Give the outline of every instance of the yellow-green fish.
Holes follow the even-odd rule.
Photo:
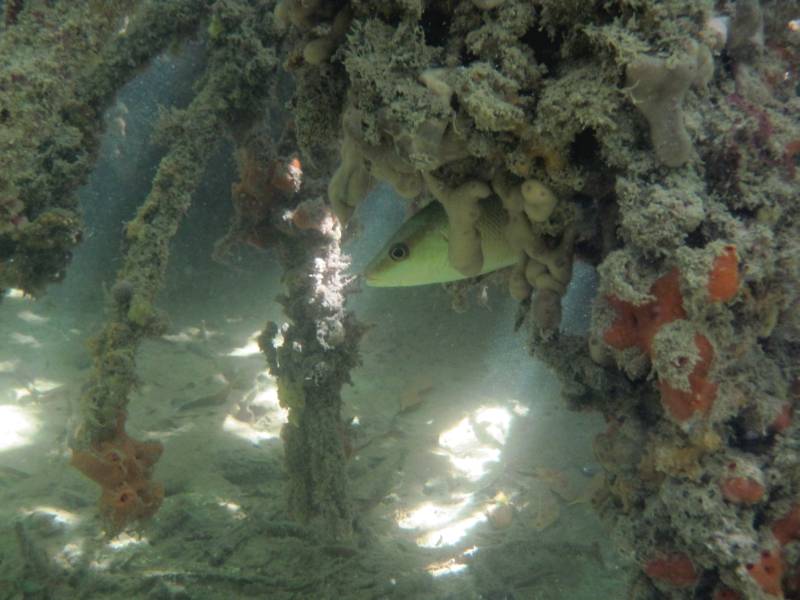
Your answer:
[[[369,264],[364,272],[367,285],[377,287],[401,287],[422,285],[460,280],[467,278],[450,265],[448,257],[448,223],[445,211],[439,202],[433,201],[403,224],[381,251]],[[494,197],[480,202],[482,213],[477,225],[481,240],[483,256],[482,274],[513,265],[518,259],[518,254],[511,249],[502,233],[508,218],[499,199]]]

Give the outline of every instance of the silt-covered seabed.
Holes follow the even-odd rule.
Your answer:
[[[251,256],[232,287],[221,269],[181,249],[180,240],[173,254],[175,278],[183,283],[163,303],[175,315],[169,332],[143,346],[138,366],[141,380],[129,413],[131,436],[162,441],[165,449],[156,474],[165,484],[165,503],[149,522],[110,539],[102,536],[94,486],[73,469],[64,469],[76,402],[90,366],[84,339],[99,323],[100,305],[87,306],[85,287],[95,279],[93,255],[78,256],[73,274],[44,301],[8,296],[2,306],[3,427],[1,517],[8,526],[2,534],[2,588],[8,597],[175,598],[261,597],[280,598],[480,598],[484,597],[571,598],[621,597],[632,567],[617,554],[590,503],[603,478],[591,451],[592,437],[604,428],[598,415],[572,413],[563,406],[556,377],[524,351],[524,337],[512,331],[515,308],[502,286],[490,287],[483,299],[477,294],[464,313],[453,312],[451,296],[437,286],[396,291],[367,290],[351,300],[364,321],[374,325],[362,343],[363,361],[345,394],[344,418],[357,418],[349,432],[352,449],[348,472],[361,529],[370,533],[364,548],[326,546],[288,518],[285,503],[285,478],[279,433],[287,418],[254,340],[265,317],[280,318],[280,307],[268,300],[280,286],[278,267],[266,255]],[[396,200],[384,188],[363,208],[367,225],[378,209],[391,213]],[[586,304],[574,307],[568,322],[586,325]],[[377,238],[359,241],[361,255],[382,242],[379,222]],[[203,290],[189,285],[200,275]],[[253,297],[265,299],[253,310]]]

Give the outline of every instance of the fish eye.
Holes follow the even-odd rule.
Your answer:
[[[401,242],[393,245],[389,250],[389,256],[392,260],[397,261],[401,261],[407,258],[409,254],[409,249],[406,244]]]

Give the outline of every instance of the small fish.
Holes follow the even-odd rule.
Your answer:
[[[468,278],[450,265],[448,254],[448,223],[445,209],[436,201],[430,203],[404,223],[367,267],[364,274],[367,285],[375,287],[404,287],[449,282]],[[481,216],[476,226],[480,234],[483,254],[483,266],[480,275],[513,265],[518,259],[518,254],[507,244],[503,230],[508,219],[499,199],[493,197],[481,202]]]

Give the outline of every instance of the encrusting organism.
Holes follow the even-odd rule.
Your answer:
[[[140,442],[130,437],[124,430],[125,417],[120,415],[114,436],[107,440],[93,444],[90,448],[72,451],[71,464],[88,477],[101,486],[100,513],[108,520],[111,532],[118,532],[130,523],[152,516],[160,506],[164,495],[163,486],[151,480],[153,467],[163,452],[163,446],[158,442]]]
[[[691,587],[696,583],[699,577],[698,573],[689,557],[684,554],[674,554],[667,556],[653,558],[646,562],[644,566],[644,571],[648,576],[665,582],[673,586],[680,588]]]
[[[653,299],[639,305],[610,296],[606,299],[617,315],[603,334],[603,340],[612,348],[621,351],[634,347],[652,359],[655,365],[660,365],[658,386],[661,393],[662,404],[669,415],[678,422],[685,422],[696,414],[706,415],[711,408],[717,393],[717,385],[709,378],[714,356],[714,348],[707,336],[694,330],[689,326],[680,288],[680,275],[678,269],[673,269],[653,282],[647,295]],[[714,258],[708,277],[707,288],[710,302],[727,302],[733,299],[739,289],[738,259],[734,245],[726,245],[721,254]],[[662,340],[661,332],[667,332],[674,322],[690,327],[681,337],[692,345],[674,357],[671,339]],[[664,366],[661,354],[669,357]]]
[[[709,299],[713,302],[726,302],[731,300],[739,290],[740,286],[738,268],[738,258],[735,245],[728,245],[723,248],[722,253],[714,258],[712,269],[709,275],[708,286]]]

